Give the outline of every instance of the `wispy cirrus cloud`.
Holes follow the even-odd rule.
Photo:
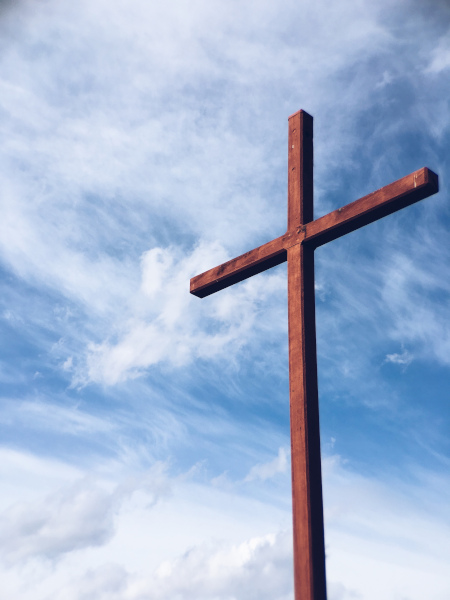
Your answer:
[[[324,3],[211,1],[148,3],[143,0],[39,3],[25,1],[0,5],[1,210],[0,231],[2,344],[1,353],[3,471],[7,492],[2,495],[3,527],[12,542],[2,550],[11,565],[3,570],[1,597],[76,598],[250,597],[252,591],[284,599],[291,595],[288,448],[286,279],[282,268],[203,301],[188,295],[189,277],[283,233],[286,224],[286,117],[301,106],[315,116],[316,217],[427,164],[441,175],[441,195],[317,252],[317,315],[322,432],[344,459],[325,466],[331,600],[389,597],[393,589],[413,599],[423,597],[423,580],[432,581],[427,598],[448,597],[444,566],[424,537],[430,534],[436,547],[447,549],[448,517],[441,507],[446,488],[448,410],[443,399],[448,379],[448,173],[448,10],[445,3]],[[150,481],[145,492],[144,473],[160,459],[176,472],[165,477],[174,495],[154,505]],[[434,476],[431,487],[417,469],[426,465]],[[42,465],[39,455],[60,458]],[[140,481],[126,484],[128,471]],[[408,370],[399,363],[415,356]],[[23,447],[35,457],[17,455]],[[401,487],[416,477],[418,486]]]
[[[227,256],[282,232],[285,218],[274,199],[285,205],[284,195],[277,190],[284,162],[278,119],[285,106],[271,98],[272,118],[256,130],[244,116],[268,110],[255,95],[247,95],[249,84],[264,90],[275,73],[282,92],[288,73],[294,70],[303,87],[296,82],[287,99],[297,93],[300,100],[308,88],[308,109],[317,114],[318,207],[327,209],[335,191],[334,174],[325,179],[321,174],[338,172],[343,156],[347,159],[341,178],[355,165],[351,145],[357,141],[358,117],[353,124],[354,106],[373,105],[366,92],[382,78],[387,96],[401,84],[400,61],[409,44],[407,36],[394,36],[379,7],[347,7],[322,9],[308,8],[308,23],[314,23],[316,34],[311,37],[306,21],[299,20],[300,33],[288,27],[285,17],[264,2],[252,16],[256,34],[249,38],[242,23],[227,9],[214,10],[200,1],[194,18],[177,2],[171,9],[150,7],[136,0],[130,13],[119,1],[105,10],[85,5],[75,14],[49,4],[34,10],[25,2],[22,11],[6,15],[3,28],[14,26],[25,43],[19,46],[5,37],[4,74],[4,138],[9,140],[4,152],[5,207],[1,240],[4,261],[24,279],[51,287],[89,311],[95,309],[103,317],[82,341],[88,358],[81,380],[114,383],[171,357],[177,365],[185,363],[186,343],[178,340],[176,353],[166,351],[173,339],[151,320],[151,310],[144,317],[129,299],[137,294],[141,273],[139,258],[162,248],[180,273],[185,270],[176,253],[190,254],[196,239],[214,245],[219,239]],[[335,98],[341,119],[329,119],[321,99],[328,86],[335,86],[340,78],[346,82],[342,97]],[[215,89],[221,89],[220,78],[232,68],[234,76],[218,112]],[[358,71],[359,78],[351,76],[351,65],[368,64],[376,57],[381,69]],[[424,58],[414,68],[418,73],[436,48],[424,37]],[[180,284],[169,305],[185,306],[182,297],[186,290]],[[381,165],[375,164],[367,184],[381,183]],[[321,124],[327,117],[333,133],[323,145]],[[146,36],[145,24],[155,20],[164,25]],[[184,95],[183,111],[170,98],[177,97],[177,90]],[[261,36],[270,24],[271,44],[263,43]],[[213,252],[202,268],[212,266],[220,256]],[[65,43],[59,52],[57,31],[64,31]],[[396,127],[400,132],[408,117],[399,115]],[[308,66],[313,63],[323,73],[319,79]],[[420,90],[415,89],[413,106],[420,102]],[[112,342],[105,333],[106,328],[121,342]],[[207,81],[210,92],[197,97]],[[248,15],[249,6],[243,5],[238,14]],[[14,176],[18,164],[22,164],[20,179]],[[357,180],[349,190],[358,194]],[[286,11],[295,11],[295,6],[287,2]]]

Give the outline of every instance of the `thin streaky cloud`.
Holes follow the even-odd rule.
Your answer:
[[[316,251],[316,294],[319,380],[330,600],[448,598],[448,445],[449,328],[448,183],[449,11],[446,2],[313,3],[204,0],[149,3],[144,0],[22,2],[0,3],[0,178],[0,328],[2,525],[10,543],[2,546],[0,598],[140,598],[252,598],[292,599],[286,272],[285,265],[203,300],[189,296],[188,278],[282,234],[286,227],[287,116],[302,107],[315,117],[315,217],[325,214],[426,165],[439,174],[441,193]]]

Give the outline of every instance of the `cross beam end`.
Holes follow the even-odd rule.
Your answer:
[[[302,109],[299,110],[292,114],[288,117],[288,121],[295,117],[295,116],[303,114],[307,115],[307,117],[312,119],[312,116],[306,111]]]
[[[242,255],[225,263],[194,277],[190,281],[190,293],[198,297],[203,298],[207,296],[273,267],[279,265],[287,260],[287,254],[284,245],[286,236],[282,236],[272,241]]]
[[[438,192],[439,188],[438,175],[429,169],[424,167],[378,190],[326,215],[306,224],[306,233],[303,243],[317,247],[342,236],[421,200]]]

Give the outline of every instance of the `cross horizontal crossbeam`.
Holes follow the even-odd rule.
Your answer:
[[[296,244],[310,245],[315,248],[423,199],[438,191],[438,176],[432,171],[425,167],[410,174],[388,185],[328,214],[288,232],[277,238],[221,265],[192,278],[190,282],[190,293],[198,297],[202,298],[282,263],[287,260],[287,249]]]

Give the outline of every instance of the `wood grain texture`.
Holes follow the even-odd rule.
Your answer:
[[[306,235],[303,243],[317,247],[344,235],[425,198],[439,191],[438,177],[434,172],[425,167],[386,186],[322,217],[306,225]]]
[[[314,249],[297,244],[288,250],[288,300],[290,411],[293,519],[294,567],[295,600],[326,600],[326,589],[324,537],[320,445],[319,408],[318,399],[315,320],[314,267]]]
[[[313,220],[313,118],[306,112],[301,110],[289,117],[288,122],[288,222],[287,231],[292,231],[297,227]]]
[[[202,298],[243,280],[253,275],[264,271],[285,261],[286,255],[284,235],[272,241],[205,272],[195,277],[190,280],[190,293]]]

